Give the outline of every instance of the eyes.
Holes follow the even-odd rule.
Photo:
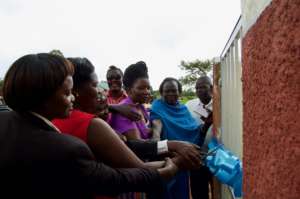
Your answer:
[[[210,90],[210,86],[206,85],[201,85],[203,86],[196,86],[196,90],[201,90],[205,91]]]
[[[163,92],[166,94],[171,94],[169,93],[173,94],[177,94],[178,92],[178,90],[176,89],[165,89]]]
[[[114,81],[112,80],[120,81],[121,80],[121,76],[119,75],[111,75],[113,76],[108,76],[107,79],[107,81]]]

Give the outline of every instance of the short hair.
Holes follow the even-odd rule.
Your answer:
[[[113,65],[109,66],[109,67],[108,71],[107,69],[106,78],[108,74],[109,73],[113,71],[119,71],[122,77],[123,77],[123,73],[121,69]]]
[[[162,82],[159,87],[159,91],[161,95],[163,91],[163,88],[164,84],[168,82],[175,81],[177,84],[179,93],[181,94],[182,92],[182,84],[176,79],[172,77],[169,77],[165,78]]]
[[[199,82],[207,83],[211,85],[212,87],[212,83],[211,78],[206,75],[203,75],[201,76],[197,79],[196,84]]]
[[[75,58],[67,58],[73,65],[74,66],[73,85],[74,89],[76,89],[78,88],[86,82],[90,80],[91,80],[91,74],[94,73],[95,69],[92,63],[86,58],[83,58],[77,57]]]
[[[124,73],[123,80],[123,84],[126,90],[132,88],[133,85],[137,79],[142,78],[149,78],[148,75],[148,70],[145,62],[141,61],[140,61],[135,64],[133,64],[127,67]]]
[[[13,63],[7,72],[5,76],[3,88],[3,96],[6,104],[11,108],[16,111],[21,112],[30,111],[40,107],[48,99],[60,88],[68,75],[72,75],[74,71],[72,65],[64,58],[60,56],[46,53],[42,53],[38,54],[32,54],[26,55],[20,58]]]

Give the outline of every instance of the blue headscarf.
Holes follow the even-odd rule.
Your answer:
[[[163,139],[176,140],[187,141],[192,143],[202,145],[204,138],[200,137],[200,129],[201,125],[199,125],[191,115],[191,114],[185,105],[179,103],[179,102],[175,105],[171,105],[167,104],[164,100],[158,99],[153,102],[150,112],[150,119],[153,120],[158,119],[162,121],[163,127],[161,138]]]

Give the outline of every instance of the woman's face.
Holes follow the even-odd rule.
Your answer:
[[[112,70],[107,73],[107,80],[109,88],[110,91],[113,92],[120,92],[122,89],[122,75],[120,71],[118,70]]]
[[[72,94],[73,82],[72,76],[67,76],[61,87],[48,99],[44,105],[43,110],[46,114],[45,117],[51,120],[51,119],[56,118],[65,118],[69,116],[70,115],[70,111],[73,109],[73,105],[74,97]]]
[[[176,105],[180,94],[179,92],[178,85],[175,81],[169,81],[165,82],[162,88],[162,94],[161,92],[162,98],[167,104],[173,105]]]
[[[150,86],[149,79],[147,78],[140,78],[136,80],[133,85],[132,88],[129,89],[128,94],[130,96],[134,103],[139,103],[141,104],[146,103],[149,98],[150,94]]]
[[[98,105],[98,101],[100,101],[101,100],[99,94],[98,83],[98,78],[96,74],[97,73],[92,73],[90,76],[89,80],[83,83],[78,89],[74,90],[75,98],[76,105],[77,105],[79,109],[85,112],[91,113],[95,113],[96,110]]]

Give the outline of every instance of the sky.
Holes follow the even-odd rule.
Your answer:
[[[67,57],[87,57],[95,67],[99,80],[105,80],[106,71],[110,65],[115,65],[123,70],[128,66],[139,61],[145,61],[148,67],[150,82],[155,90],[166,76],[178,78],[185,73],[178,67],[181,60],[187,61],[211,59],[220,55],[241,13],[240,0],[229,0],[225,1],[217,0],[147,0],[86,0],[82,1],[68,0],[0,0],[0,78],[4,77],[7,70],[14,61],[24,55],[33,53],[48,52],[54,49],[59,49]]]

